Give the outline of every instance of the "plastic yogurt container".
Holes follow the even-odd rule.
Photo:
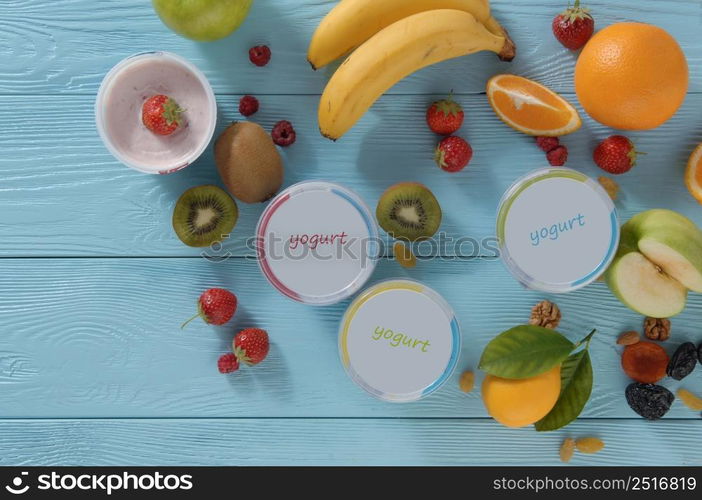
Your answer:
[[[335,303],[349,297],[361,288],[371,276],[377,262],[380,247],[376,223],[369,209],[358,195],[342,186],[322,181],[309,181],[296,184],[284,190],[271,201],[261,216],[256,230],[258,262],[264,275],[273,286],[284,295],[299,302],[314,305],[325,305]]]
[[[615,207],[610,197],[598,182],[579,172],[568,168],[547,168],[534,171],[519,179],[506,191],[499,205],[497,220],[497,233],[503,262],[516,279],[528,288],[553,293],[568,292],[583,287],[597,279],[605,270],[615,255],[619,240],[619,225]]]
[[[342,363],[349,377],[358,385],[376,398],[391,402],[408,402],[418,400],[439,388],[452,373],[456,365],[461,346],[460,328],[453,311],[447,302],[435,291],[418,282],[404,279],[383,281],[365,290],[351,303],[342,320],[339,333],[339,349]]]
[[[211,140],[215,130],[217,115],[217,107],[214,93],[207,79],[197,67],[181,57],[168,52],[147,52],[133,55],[121,61],[110,70],[102,81],[95,104],[95,115],[98,132],[105,145],[112,155],[126,166],[145,173],[158,174],[172,173],[186,167],[201,155]],[[184,111],[183,124],[176,132],[167,136],[160,136],[148,130],[142,123],[141,112],[144,101],[157,94],[163,94],[173,98]]]

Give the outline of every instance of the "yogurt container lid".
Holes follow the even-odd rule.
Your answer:
[[[283,294],[297,301],[314,305],[324,305],[341,301],[359,290],[372,274],[378,258],[380,245],[377,227],[369,209],[357,194],[339,185],[320,181],[309,181],[296,184],[286,189],[273,199],[262,214],[257,227],[257,251],[260,268],[270,283]]]
[[[547,168],[534,171],[519,179],[507,190],[500,203],[497,219],[497,233],[503,262],[511,273],[528,288],[555,293],[567,292],[583,287],[597,279],[611,262],[617,250],[619,239],[619,225],[615,207],[610,197],[598,182],[579,172],[568,168]]]
[[[454,371],[460,351],[461,341],[459,324],[449,304],[434,290],[416,281],[400,279],[383,281],[367,289],[351,303],[342,320],[339,333],[339,349],[342,363],[348,375],[354,382],[376,398],[391,402],[406,402],[418,400],[439,388]]]

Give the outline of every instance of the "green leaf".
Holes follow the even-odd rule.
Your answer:
[[[590,356],[588,350],[584,349],[568,357],[561,367],[561,394],[553,409],[542,419],[535,424],[536,431],[551,431],[564,427],[574,420],[579,416],[591,395],[593,383],[593,373]]]
[[[500,377],[514,379],[521,379],[535,376],[545,372],[564,361],[575,346],[561,334],[551,329],[530,325],[522,325],[510,329],[497,336],[486,346],[480,361],[479,368],[488,373]]]

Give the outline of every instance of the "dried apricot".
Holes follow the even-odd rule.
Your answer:
[[[698,397],[689,391],[685,389],[678,389],[677,394],[678,397],[689,409],[697,411],[702,411],[702,398]]]
[[[669,361],[669,358],[666,352],[660,345],[650,342],[639,342],[634,344],[629,345],[624,349],[621,360],[621,364],[624,371],[629,377],[638,382],[646,384],[651,384],[660,380],[665,377]]]
[[[596,453],[604,448],[605,444],[601,439],[593,437],[578,438],[575,443],[578,450],[583,453],[590,454]]]
[[[575,440],[571,438],[566,438],[563,442],[560,449],[559,455],[562,462],[569,462],[573,456],[575,449]]]

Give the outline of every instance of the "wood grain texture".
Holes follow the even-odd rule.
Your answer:
[[[257,0],[243,26],[231,37],[214,43],[195,43],[170,32],[159,20],[147,0],[102,0],[96,3],[80,0],[4,0],[1,5],[0,55],[4,58],[0,70],[0,92],[14,94],[95,93],[103,76],[117,61],[133,53],[150,50],[169,50],[185,56],[203,69],[218,93],[236,94],[250,92],[319,94],[331,71],[312,72],[305,59],[308,42],[318,22],[334,5],[335,1],[295,1]],[[518,46],[518,57],[513,63],[501,63],[491,54],[484,53],[443,63],[415,74],[392,89],[393,93],[437,93],[453,88],[457,93],[483,91],[486,79],[494,73],[512,72],[542,81],[558,91],[572,91],[572,74],[575,56],[558,44],[551,34],[551,19],[565,7],[561,0],[526,0],[518,2],[495,0],[491,3],[496,16],[510,32]],[[600,27],[619,21],[634,20],[656,24],[672,32],[686,52],[692,76],[692,91],[702,91],[702,41],[699,36],[702,20],[702,8],[698,2],[683,0],[629,0],[613,2],[594,0],[588,2]],[[270,44],[274,59],[266,69],[256,68],[248,62],[247,48],[261,43]]]
[[[597,436],[605,441],[605,449],[594,455],[576,454],[569,465],[652,465],[702,465],[702,450],[689,441],[689,436],[702,433],[702,420],[656,422],[608,420],[575,423],[566,430],[543,435],[526,429],[507,429],[487,420],[403,419],[313,419],[93,420],[0,420],[0,465],[90,465],[149,465],[154,466],[197,465],[493,465],[501,466],[546,465],[563,465],[558,458],[558,448],[565,437]]]
[[[0,417],[486,417],[478,389],[467,396],[458,390],[458,378],[462,369],[475,369],[484,345],[500,332],[528,320],[531,307],[545,296],[521,288],[496,260],[424,261],[409,273],[393,261],[382,261],[372,280],[406,276],[422,281],[442,293],[454,308],[462,328],[463,347],[456,373],[438,392],[417,403],[401,405],[376,401],[354,385],[346,376],[337,355],[337,326],[348,302],[321,309],[298,304],[278,294],[263,278],[255,262],[239,258],[217,263],[199,259],[0,259],[0,318],[11,318],[0,339]],[[623,392],[629,382],[619,367],[619,351],[614,341],[621,331],[641,328],[643,319],[620,304],[600,282],[583,290],[551,298],[561,307],[564,317],[560,330],[575,341],[595,327],[599,330],[591,345],[596,384],[584,416],[638,418],[627,406]],[[215,370],[217,357],[228,350],[235,330],[255,325],[268,330],[274,343],[269,357],[261,366],[224,377]],[[231,325],[216,328],[197,321],[181,332],[179,326],[194,310],[198,293],[211,286],[224,286],[239,295],[239,310]],[[685,340],[702,341],[698,318],[702,317],[702,295],[692,295],[686,311],[673,320],[673,338],[663,345],[671,352]],[[702,367],[682,382],[665,381],[671,389],[683,386],[702,395]],[[699,419],[699,415],[676,402],[669,417]]]
[[[477,390],[466,396],[456,386],[461,369],[475,368],[482,348],[496,333],[526,320],[532,305],[546,296],[522,289],[494,258],[422,261],[411,273],[389,260],[382,261],[372,280],[405,275],[425,282],[446,296],[462,322],[464,343],[457,373],[438,391],[417,404],[395,405],[375,401],[351,383],[338,363],[336,326],[347,304],[314,309],[283,298],[265,282],[254,261],[241,258],[210,262],[176,240],[169,222],[177,196],[193,185],[218,181],[209,150],[199,162],[181,173],[163,177],[135,173],[118,164],[101,145],[93,121],[93,99],[105,72],[126,55],[147,50],[170,50],[188,58],[204,70],[218,94],[220,130],[239,117],[235,107],[241,93],[256,93],[263,109],[252,118],[267,128],[280,119],[291,119],[298,132],[298,143],[282,152],[286,161],[286,185],[311,178],[340,182],[355,190],[372,206],[386,186],[408,179],[425,183],[437,194],[445,212],[443,230],[451,237],[491,238],[498,199],[515,178],[546,162],[530,139],[501,125],[481,94],[488,76],[509,71],[539,80],[576,103],[571,79],[576,56],[560,46],[550,34],[551,18],[565,6],[563,0],[493,0],[493,10],[519,44],[519,57],[513,64],[499,63],[492,54],[479,54],[427,68],[399,83],[337,144],[321,138],[316,126],[316,102],[333,68],[313,73],[303,56],[313,29],[335,1],[257,0],[245,25],[230,38],[209,45],[185,40],[162,26],[147,0],[0,0],[0,413],[0,465],[476,465],[559,464],[556,453],[563,437],[600,436],[608,443],[603,453],[574,459],[573,465],[702,465],[699,415],[676,402],[665,420],[653,423],[638,418],[627,406],[622,395],[628,381],[619,368],[618,332],[641,327],[642,318],[621,305],[600,282],[572,294],[550,297],[563,309],[562,331],[575,340],[594,326],[600,329],[592,344],[596,387],[581,420],[556,433],[506,429],[487,418]],[[660,129],[631,135],[646,155],[633,172],[618,178],[624,192],[618,206],[623,219],[653,206],[676,209],[702,224],[702,211],[680,182],[686,158],[702,137],[699,109],[702,105],[702,4],[696,0],[589,0],[599,27],[623,20],[650,22],[669,30],[683,46],[691,71],[690,95],[676,117]],[[466,171],[451,177],[431,162],[436,138],[423,127],[425,105],[452,88],[468,112],[462,134],[472,142],[476,157]],[[263,366],[224,377],[216,371],[216,357],[228,349],[235,329],[253,325],[268,328],[274,343]],[[194,311],[197,295],[212,285],[235,290],[241,306],[231,325],[218,328],[194,322],[184,333],[179,324]],[[563,140],[570,149],[569,165],[599,176],[589,157],[596,142],[612,132],[586,118],[582,130]],[[664,345],[670,353],[683,340],[701,341],[702,295],[691,295],[687,311],[673,320],[673,338]],[[242,205],[239,227],[215,256],[242,256],[263,206]],[[247,61],[247,48],[264,42],[273,48],[273,60],[267,68],[256,68]],[[664,381],[668,388],[685,387],[702,395],[702,370],[679,382]],[[462,254],[487,253],[485,248],[463,248]]]
[[[92,118],[93,96],[0,97],[0,172],[0,256],[199,256],[202,250],[185,247],[176,237],[170,224],[174,203],[183,191],[195,185],[221,182],[213,163],[211,147],[193,166],[169,176],[152,176],[132,171],[115,161],[100,142]],[[436,193],[445,213],[441,230],[452,238],[470,237],[479,241],[494,236],[495,214],[502,194],[516,178],[547,163],[532,138],[509,129],[498,120],[483,95],[461,96],[468,117],[461,132],[473,145],[474,157],[467,169],[454,175],[441,171],[432,160],[437,138],[424,127],[424,109],[436,96],[385,96],[349,134],[334,144],[319,135],[316,120],[317,96],[261,96],[261,111],[252,118],[269,130],[278,119],[290,119],[298,131],[298,142],[282,151],[286,165],[285,186],[310,178],[339,182],[357,191],[373,209],[382,191],[398,181],[420,181]],[[629,134],[641,151],[649,152],[630,173],[616,177],[622,189],[618,206],[622,221],[643,210],[656,207],[675,209],[702,225],[702,208],[687,191],[682,180],[687,157],[702,137],[698,110],[702,107],[702,95],[690,95],[680,112],[671,121],[656,130]],[[591,154],[597,142],[613,132],[586,117],[583,128],[562,140],[570,149],[568,165],[595,177],[604,173],[593,164]],[[240,222],[219,252],[223,254],[247,255],[246,242],[252,235],[263,205],[240,204]],[[219,132],[233,120],[242,119],[237,110],[238,96],[219,97]],[[485,245],[465,244],[457,253],[493,255]],[[453,255],[458,251],[447,244],[441,253]],[[417,251],[427,253],[432,249],[425,243]],[[32,112],[42,108],[42,115]]]

